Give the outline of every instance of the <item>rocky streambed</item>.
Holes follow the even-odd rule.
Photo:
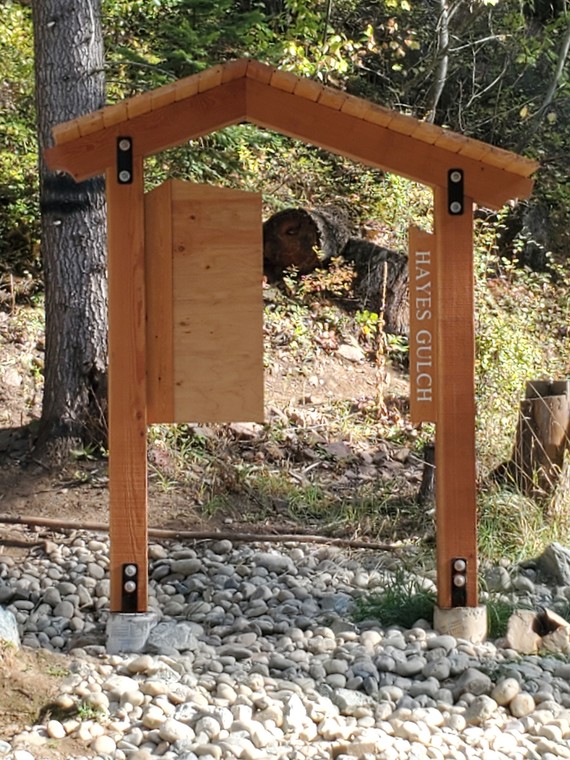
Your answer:
[[[491,758],[570,758],[570,660],[559,653],[521,655],[499,640],[477,645],[432,631],[427,620],[417,620],[412,628],[384,627],[375,619],[355,619],[357,601],[396,583],[411,564],[394,555],[307,545],[247,546],[222,540],[191,546],[175,542],[150,545],[150,608],[154,620],[143,653],[108,653],[106,630],[109,615],[108,546],[107,539],[79,533],[65,542],[46,544],[45,550],[18,561],[0,556],[0,603],[8,637],[11,620],[23,647],[65,652],[68,671],[50,708],[39,722],[0,740],[0,757],[18,760],[53,757],[59,743],[71,738],[85,749],[72,757],[206,760],[331,759],[393,760]],[[540,583],[536,567],[488,569],[485,581],[495,592],[529,609],[540,605],[561,609],[570,599],[570,585]],[[429,573],[415,579],[425,587],[434,586]]]

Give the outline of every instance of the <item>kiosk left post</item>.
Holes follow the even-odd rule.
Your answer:
[[[108,218],[109,336],[109,451],[111,612],[145,612],[147,608],[148,582],[147,431],[145,291],[144,180],[142,156],[137,158],[131,137],[118,137],[117,142],[117,163],[106,171]],[[124,156],[130,140],[130,167]]]

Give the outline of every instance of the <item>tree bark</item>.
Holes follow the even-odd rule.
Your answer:
[[[433,84],[430,93],[426,117],[426,121],[432,123],[436,120],[437,107],[447,81],[449,62],[449,15],[448,0],[440,0],[440,5],[441,11],[437,29],[437,53],[438,61]]]
[[[68,175],[48,171],[43,160],[43,149],[52,145],[51,127],[104,106],[105,96],[100,0],[43,0],[33,4],[37,123],[39,148],[41,227],[41,246],[45,285],[46,335],[45,380],[42,415],[34,457],[46,464],[57,464],[67,457],[73,447],[89,444],[104,444],[106,437],[107,311],[106,239],[106,212],[103,177],[76,184]]]
[[[520,153],[528,146],[538,130],[550,106],[554,100],[564,74],[567,60],[570,53],[570,16],[569,14],[567,27],[563,37],[558,58],[553,77],[548,87],[547,91],[539,108],[533,117],[529,131],[523,137],[516,149]]]
[[[270,282],[275,282],[282,278],[287,269],[293,268],[300,274],[308,274],[321,264],[341,254],[352,233],[348,218],[341,210],[332,206],[314,209],[292,208],[286,209],[271,216],[263,225],[263,238],[264,272]]]

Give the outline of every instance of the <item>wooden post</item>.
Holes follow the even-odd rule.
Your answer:
[[[457,559],[466,561],[464,606],[477,607],[477,529],[475,446],[474,357],[473,201],[465,196],[462,214],[453,215],[449,212],[447,190],[438,186],[435,190],[435,235],[437,243],[436,269],[437,327],[436,395],[437,413],[436,436],[436,500],[437,534],[438,602],[440,608],[455,607],[452,581],[453,561]]]
[[[540,498],[555,492],[563,469],[565,451],[568,447],[570,432],[570,381],[534,381],[527,383],[525,399],[521,403],[513,456],[508,468],[516,484],[524,493]]]
[[[124,184],[119,183],[117,166],[109,167],[106,176],[108,214],[109,282],[109,412],[110,550],[111,612],[145,612],[147,607],[147,580],[148,572],[147,549],[147,433],[146,396],[144,236],[143,158],[135,158],[132,167],[132,182]],[[125,595],[123,574],[126,566],[136,568],[136,575],[129,579],[136,585]]]

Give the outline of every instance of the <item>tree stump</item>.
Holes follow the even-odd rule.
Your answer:
[[[539,497],[551,496],[557,490],[564,466],[564,456],[569,443],[570,429],[570,381],[533,381],[527,383],[525,399],[521,402],[514,449],[508,469],[516,484],[522,492],[530,496]]]
[[[435,444],[429,442],[425,444],[423,451],[424,461],[421,484],[416,497],[416,502],[421,506],[431,505],[435,503]]]

